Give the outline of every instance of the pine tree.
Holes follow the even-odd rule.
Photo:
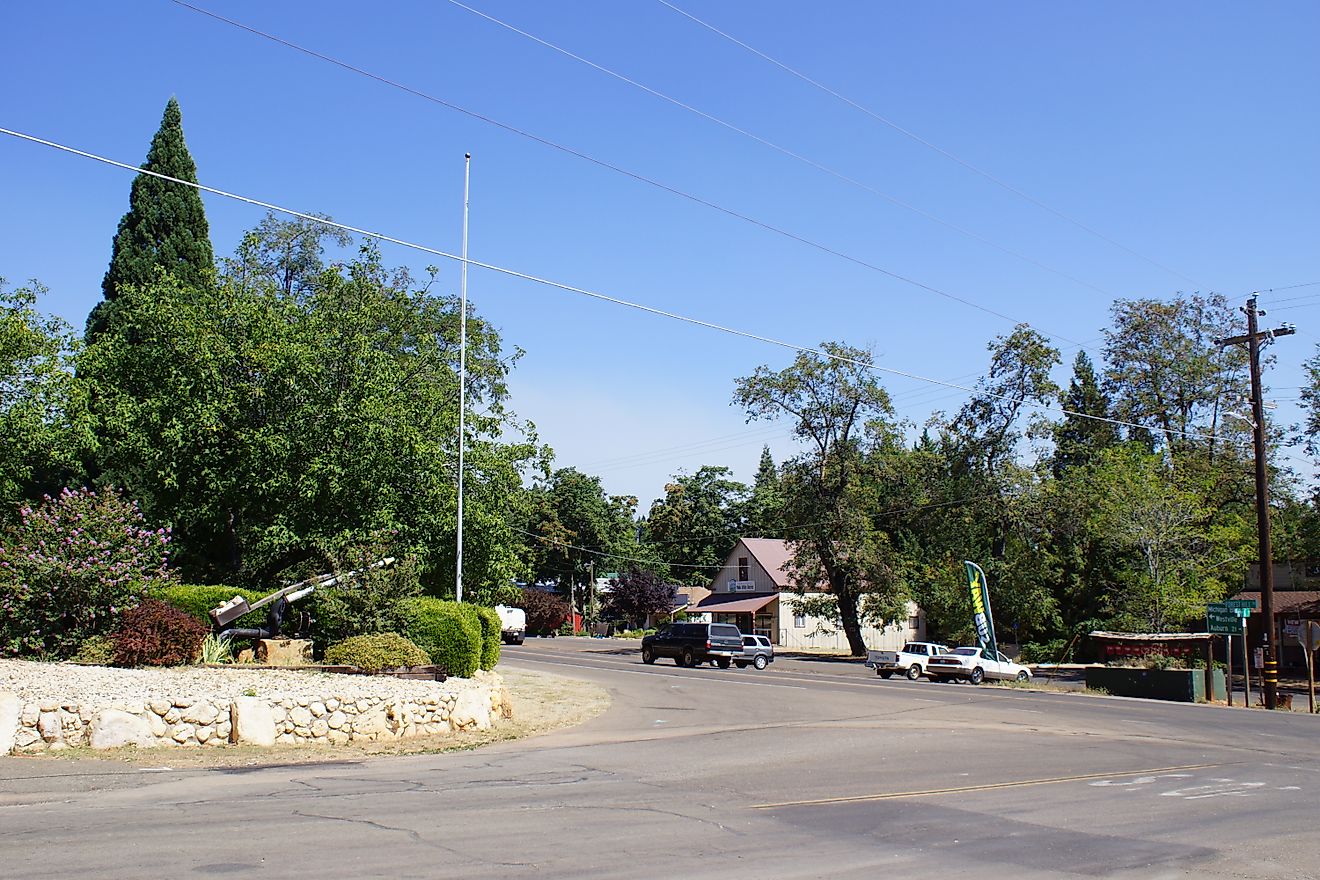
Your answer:
[[[171,274],[185,287],[196,287],[208,283],[214,272],[213,252],[202,200],[197,189],[146,174],[139,174],[132,183],[129,209],[120,222],[114,239],[111,263],[102,283],[103,299],[89,315],[86,335],[90,339],[104,328],[109,306],[126,287],[142,287],[154,282],[160,269]],[[190,182],[197,182],[195,164],[185,144],[178,101],[172,97],[167,104],[161,124],[152,141],[143,169]]]
[[[783,538],[783,500],[779,472],[773,460],[769,447],[764,446],[749,499],[744,536]]]
[[[1081,416],[1107,418],[1110,414],[1110,405],[1107,397],[1101,388],[1091,361],[1085,352],[1081,350],[1074,361],[1074,376],[1061,400],[1064,410],[1082,415],[1068,415],[1055,429],[1054,471],[1056,476],[1073,467],[1088,463],[1098,451],[1118,443],[1119,437],[1115,424]]]

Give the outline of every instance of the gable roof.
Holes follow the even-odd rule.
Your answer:
[[[778,539],[756,538],[741,538],[740,542],[765,570],[770,576],[776,587],[782,591],[792,587],[786,568],[792,555],[786,541]]]

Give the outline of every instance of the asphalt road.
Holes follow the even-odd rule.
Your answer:
[[[0,876],[25,878],[198,876],[492,878],[521,877],[775,878],[975,875],[980,878],[1165,877],[1320,878],[1320,717],[878,678],[856,663],[781,659],[766,670],[678,669],[667,661],[645,667],[631,642],[559,638],[506,648],[504,663],[594,680],[612,691],[614,707],[579,728],[466,753],[240,770],[140,770],[109,762],[0,759]]]

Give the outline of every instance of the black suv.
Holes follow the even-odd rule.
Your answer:
[[[735,657],[743,657],[743,643],[740,631],[733,624],[677,623],[662,627],[654,634],[644,637],[642,641],[642,658],[644,663],[651,664],[659,657],[672,657],[678,666],[692,667],[709,661],[717,663],[721,668],[728,668]]]

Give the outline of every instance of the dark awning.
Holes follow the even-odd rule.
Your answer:
[[[729,600],[725,598],[728,594],[719,594],[710,596],[689,610],[699,612],[724,613],[753,613],[760,610],[779,597],[775,594],[753,596]]]

